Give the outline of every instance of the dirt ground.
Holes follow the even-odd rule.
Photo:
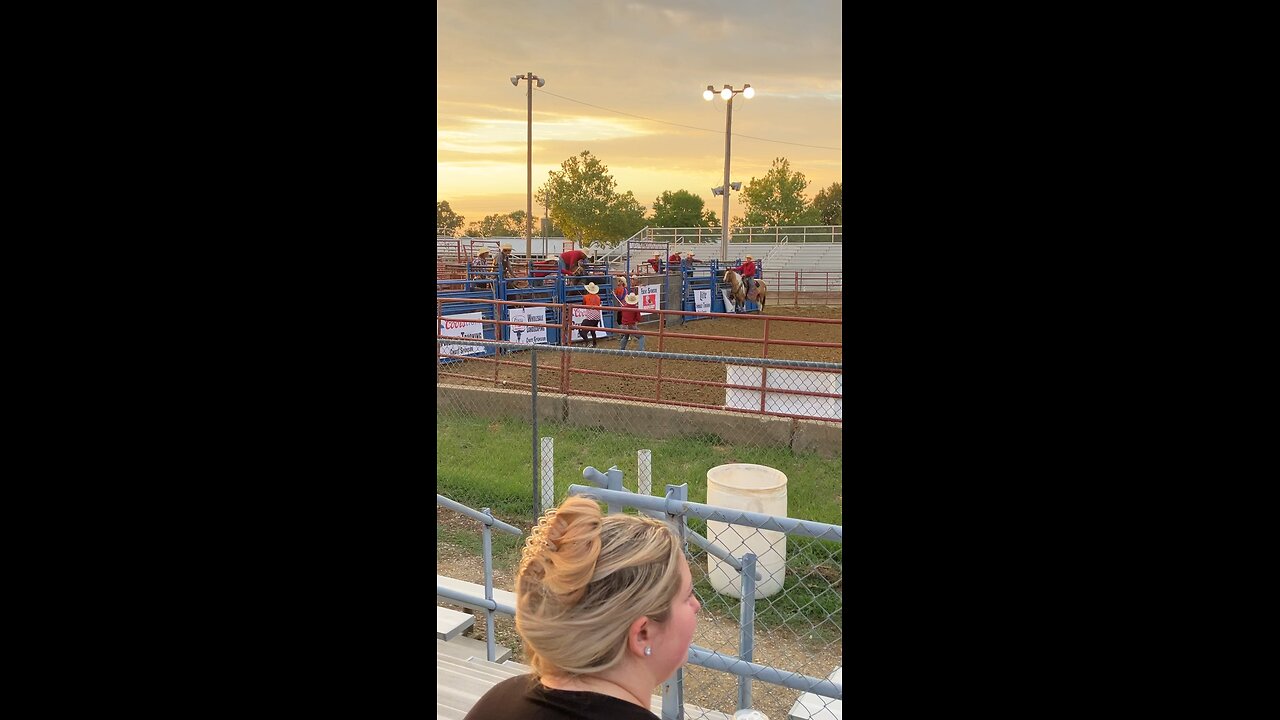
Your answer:
[[[823,677],[842,664],[842,640],[826,646],[816,644],[783,628],[779,631],[768,633],[757,631],[753,659],[757,663]],[[686,669],[684,702],[732,714],[737,698],[737,676],[690,665]],[[437,573],[460,580],[483,584],[483,563],[474,551],[442,541],[438,544]],[[705,611],[699,614],[694,645],[736,656],[738,644],[738,625]],[[799,692],[762,682],[753,682],[752,705],[774,720],[786,718]],[[495,617],[495,643],[511,649],[511,660],[523,663],[524,651],[512,618],[498,613]],[[437,507],[437,525],[480,535],[479,524],[447,509]],[[494,586],[514,592],[515,563],[505,565],[494,559]],[[476,623],[465,635],[483,642],[487,636],[484,613],[440,602],[442,606],[475,614]]]
[[[540,353],[538,360],[538,390],[559,393],[569,389],[613,394],[638,399],[666,399],[722,406],[726,397],[724,387],[686,383],[681,381],[725,382],[726,375],[723,363],[598,355],[587,353],[566,353],[570,369],[566,379],[561,371],[559,354]],[[769,344],[767,350],[762,344],[766,323],[760,317],[786,317],[842,319],[842,307],[814,306],[788,307],[768,307],[764,313],[751,313],[738,318],[715,318],[665,326],[662,337],[646,337],[646,351],[746,357],[761,357],[842,363],[842,347],[816,347]],[[529,353],[521,351],[503,356],[496,375],[493,360],[469,360],[442,368],[439,382],[516,388],[530,386]],[[842,324],[817,324],[772,320],[768,321],[768,339],[842,343]],[[619,336],[611,334],[597,344],[600,349],[619,349]],[[639,330],[658,332],[658,323],[641,324]],[[720,339],[732,337],[757,339],[750,344]],[[670,334],[712,336],[708,338],[666,337]],[[636,338],[631,339],[628,349],[636,349]],[[575,333],[575,346],[584,346]],[[613,374],[592,374],[596,371]]]

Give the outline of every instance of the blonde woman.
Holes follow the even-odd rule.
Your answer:
[[[690,571],[678,536],[668,524],[652,518],[619,514],[603,516],[596,501],[572,496],[542,517],[525,545],[516,581],[516,625],[534,673],[504,680],[489,690],[465,716],[468,720],[655,720],[650,708],[651,694],[686,662],[700,605],[693,591]]]

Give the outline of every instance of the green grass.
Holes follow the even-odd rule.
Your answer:
[[[493,563],[495,567],[513,567],[517,564],[526,536],[517,537],[501,531],[490,530]],[[474,530],[461,530],[437,525],[437,542],[443,542],[464,549],[478,557],[482,557],[483,543],[480,524],[476,521]]]
[[[687,484],[689,500],[706,503],[706,470],[727,463],[754,463],[776,468],[787,475],[787,516],[842,525],[841,459],[794,452],[786,448],[732,447],[713,435],[656,440],[603,429],[590,429],[541,422],[537,431],[540,437],[554,437],[555,503],[563,501],[570,484],[590,485],[582,476],[582,469],[589,465],[603,471],[614,465],[624,472],[624,486],[635,491],[638,474],[636,450],[652,450],[653,495],[661,495],[666,484]],[[437,415],[437,492],[476,509],[489,506],[495,516],[526,531],[533,525],[532,424],[518,420],[488,421],[468,415]],[[782,592],[757,604],[757,623],[764,627],[783,624],[810,629],[841,609],[842,593],[830,584],[841,577],[842,551],[840,543],[788,536],[787,578]],[[493,533],[495,566],[514,567],[525,538]],[[438,538],[480,553],[480,532],[437,531]],[[707,610],[737,617],[737,602],[715,602]],[[701,597],[727,598],[714,592],[704,575],[698,582]],[[706,536],[706,522],[690,517],[688,526]],[[699,549],[696,558],[706,565],[705,553]]]

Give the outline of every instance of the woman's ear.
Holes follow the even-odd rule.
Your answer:
[[[652,634],[654,629],[649,618],[645,616],[641,616],[632,622],[627,633],[627,650],[637,655],[642,655],[645,647],[652,644]]]

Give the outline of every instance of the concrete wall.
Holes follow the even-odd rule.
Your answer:
[[[617,422],[620,417],[639,434],[657,439],[714,434],[729,444],[790,448],[798,452],[812,452],[832,458],[842,452],[842,423],[735,413],[697,408],[674,407],[627,401],[561,395],[556,393],[540,392],[538,398],[538,422],[553,421],[584,427],[600,427],[603,420]],[[437,384],[437,406],[466,408],[468,413],[485,418],[511,418],[528,420],[531,412],[531,396],[527,391]]]

